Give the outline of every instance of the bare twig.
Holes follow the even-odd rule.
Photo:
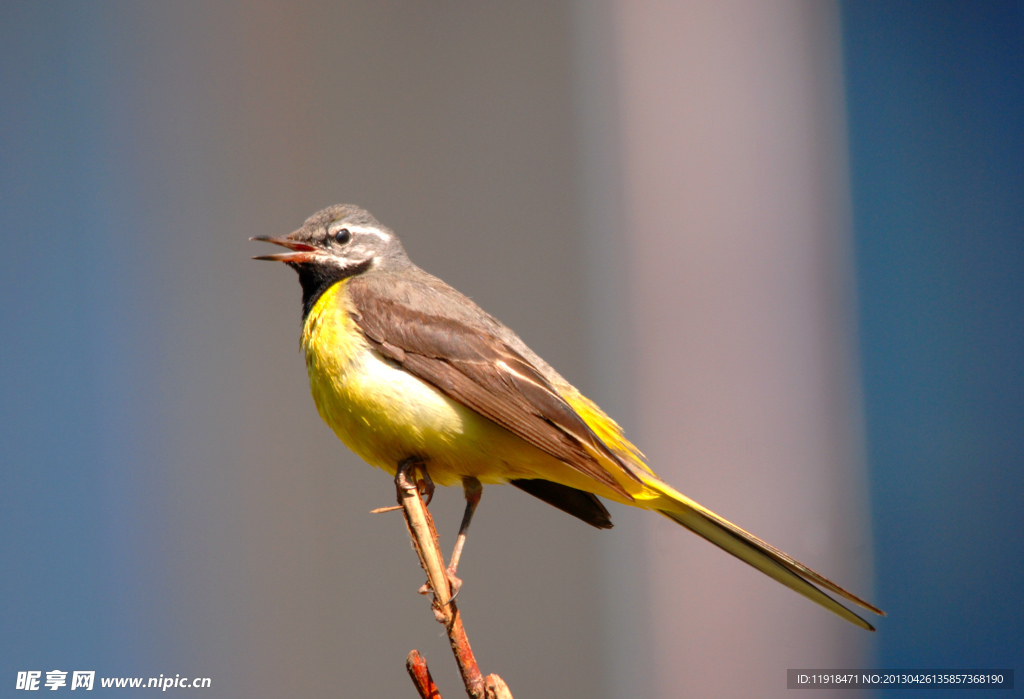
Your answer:
[[[422,567],[427,574],[429,587],[434,592],[433,607],[435,617],[445,628],[468,694],[471,699],[512,699],[505,683],[495,675],[490,675],[485,679],[480,671],[467,638],[460,614],[452,595],[450,586],[433,521],[421,498],[416,479],[416,470],[422,471],[422,464],[408,459],[400,464],[395,479],[398,501],[403,509],[405,520]],[[412,674],[410,663],[413,656],[411,652],[407,666]],[[417,687],[423,697],[423,691],[417,682]],[[426,673],[426,664],[424,659],[422,668]],[[423,659],[417,652],[413,651],[418,659]]]
[[[496,674],[490,674],[485,679],[485,685],[486,699],[514,699],[506,683]]]
[[[415,685],[420,695],[421,699],[442,699],[440,694],[427,667],[426,661],[418,651],[412,650],[407,657],[406,666],[407,670]]]
[[[439,550],[437,534],[431,517],[420,497],[417,485],[409,476],[418,464],[406,462],[396,473],[396,484],[398,492],[398,500],[403,509],[407,525],[422,566],[427,574],[429,584],[435,595],[435,608],[444,610],[446,623],[451,612],[448,608],[451,595],[449,583],[445,573],[444,560]]]

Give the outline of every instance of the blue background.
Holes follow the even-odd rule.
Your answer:
[[[1024,393],[1024,5],[1019,2],[845,2],[843,12],[862,358],[879,604],[893,614],[878,637],[878,666],[890,668],[1024,668]]]

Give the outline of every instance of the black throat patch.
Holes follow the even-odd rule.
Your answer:
[[[299,279],[303,294],[302,302],[303,310],[302,318],[303,324],[316,303],[325,291],[338,282],[369,270],[373,264],[373,259],[371,258],[345,269],[329,265],[301,263],[289,265],[298,273]]]

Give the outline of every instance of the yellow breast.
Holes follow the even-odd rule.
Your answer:
[[[346,289],[348,281],[341,281],[322,295],[306,319],[302,340],[313,397],[322,418],[347,446],[371,464],[394,473],[398,461],[414,454],[423,454],[437,439],[452,440],[463,431],[462,408],[429,385],[386,360],[371,348],[351,317],[352,308]]]

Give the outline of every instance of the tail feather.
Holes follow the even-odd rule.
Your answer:
[[[815,586],[816,584],[876,614],[885,616],[883,611],[853,594],[764,541],[710,511],[664,484],[660,482],[652,485],[664,496],[651,504],[654,509],[788,587],[852,623],[871,631],[875,630],[871,624]]]

